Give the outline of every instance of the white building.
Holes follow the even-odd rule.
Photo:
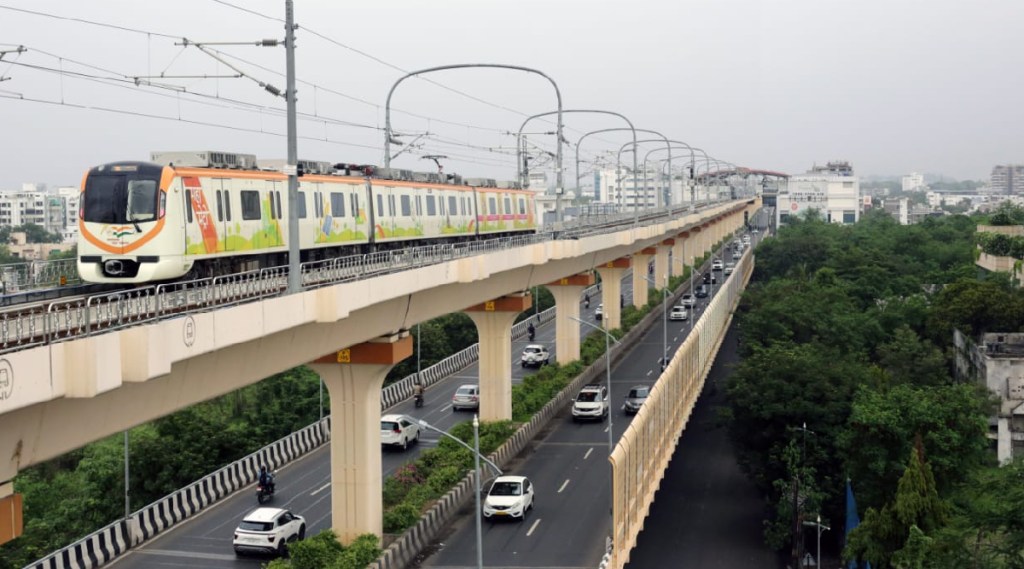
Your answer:
[[[784,223],[789,217],[803,214],[809,210],[816,209],[827,222],[848,224],[858,222],[862,201],[860,195],[859,182],[848,162],[830,162],[824,166],[815,166],[806,174],[791,176],[786,183],[780,186],[777,202],[777,222]]]
[[[595,197],[599,203],[619,205],[625,210],[630,211],[637,207],[641,209],[655,208],[659,205],[689,203],[693,196],[698,202],[706,200],[708,192],[700,187],[691,190],[691,186],[686,179],[678,175],[671,179],[665,172],[655,168],[649,168],[634,178],[631,170],[624,167],[619,171],[612,169],[599,170],[595,174]]]
[[[902,177],[902,191],[905,192],[918,191],[926,188],[923,175],[915,172]]]
[[[79,189],[75,187],[62,187],[54,191],[48,190],[42,185],[28,183],[23,185],[22,191],[0,191],[0,226],[16,227],[28,224],[37,225],[50,232],[62,235],[65,242],[77,242],[78,226]]]

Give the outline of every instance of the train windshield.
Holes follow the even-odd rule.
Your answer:
[[[156,220],[160,214],[160,195],[157,179],[140,176],[136,173],[120,174],[92,174],[87,178],[83,201],[83,221],[115,224],[119,223],[133,223]]]

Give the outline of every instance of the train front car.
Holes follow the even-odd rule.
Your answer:
[[[78,247],[78,271],[84,281],[98,283],[143,283],[177,278],[188,272],[189,263],[184,256],[184,224],[181,216],[180,197],[167,199],[174,177],[173,169],[147,162],[117,162],[92,168],[85,175],[81,188],[79,219],[80,239]]]

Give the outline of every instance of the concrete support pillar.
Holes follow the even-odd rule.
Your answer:
[[[1008,417],[999,417],[997,420],[998,431],[997,429],[997,459],[1001,467],[1013,461],[1013,452],[1012,435]]]
[[[386,375],[394,365],[413,354],[412,339],[407,332],[358,345],[327,355],[312,362],[310,366],[323,380],[329,391],[331,410],[331,489],[332,527],[342,543],[350,543],[358,536],[367,532],[382,537],[383,529],[381,442],[379,424],[381,413],[381,389]]]
[[[477,327],[479,339],[479,376],[480,395],[479,416],[481,421],[493,421],[512,420],[511,381],[511,328],[517,316],[532,307],[532,297],[528,294],[506,296],[467,308],[464,312],[471,318]]]
[[[654,281],[657,285],[656,288],[663,288],[667,286],[667,279],[670,273],[669,262],[669,254],[674,244],[674,239],[666,239],[656,247],[655,262]]]
[[[623,274],[630,267],[633,262],[630,258],[620,258],[595,268],[601,277],[602,285],[603,320],[605,329],[610,330],[621,327],[621,282]],[[645,266],[642,270],[646,271]]]
[[[685,267],[688,263],[685,257],[685,244],[688,236],[688,232],[684,232],[679,234],[675,240],[672,249],[672,259],[669,263],[669,275],[682,275]]]
[[[632,257],[633,261],[632,286],[633,292],[633,305],[637,307],[646,305],[648,298],[648,287],[653,286],[646,280],[651,277],[649,271],[650,259],[656,254],[656,248],[652,247],[648,247],[637,253],[634,253]]]
[[[563,364],[576,360],[580,358],[580,325],[573,318],[580,319],[580,299],[584,289],[595,284],[596,279],[593,273],[583,273],[560,279],[559,281],[546,285],[554,297],[556,308],[556,356],[558,363]]]

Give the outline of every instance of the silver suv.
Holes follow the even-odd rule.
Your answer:
[[[589,419],[603,420],[609,414],[609,396],[607,387],[599,384],[589,384],[584,386],[574,400],[572,408],[572,416],[574,421]]]
[[[525,347],[521,357],[521,366],[524,367],[532,366],[539,367],[550,363],[550,354],[546,347],[536,344],[532,344]]]

